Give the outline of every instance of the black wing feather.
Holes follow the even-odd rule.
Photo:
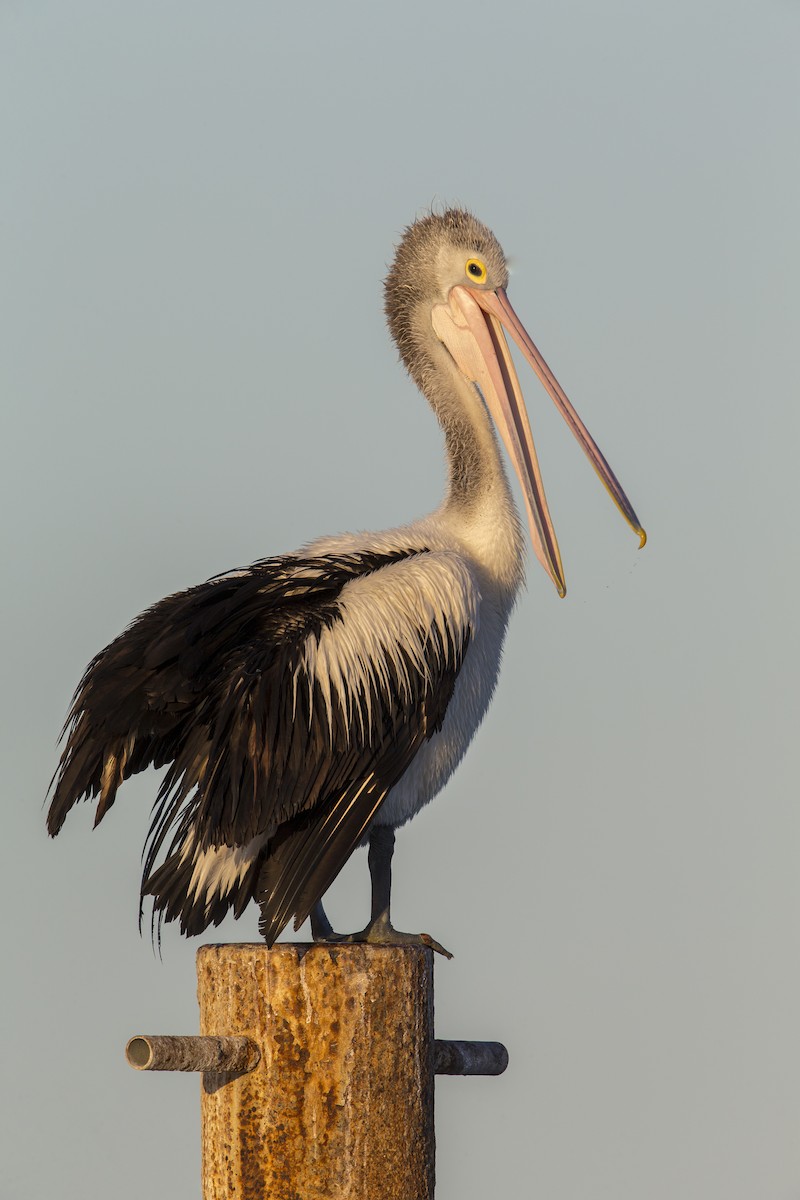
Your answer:
[[[330,788],[325,803],[281,826],[264,861],[257,888],[261,910],[260,930],[270,945],[294,915],[294,927],[298,929],[362,839],[382,801],[407,768],[422,743],[440,728],[468,642],[465,637],[447,658],[439,640],[430,633],[431,660],[451,664],[444,673],[423,678],[406,656],[406,676],[418,684],[408,706],[389,705],[386,694],[376,689],[373,695],[373,712],[379,714],[358,757],[358,769],[346,772],[352,779],[342,791]],[[400,682],[396,677],[390,690],[392,696],[400,695]]]
[[[140,615],[126,630],[90,662],[76,690],[62,734],[67,739],[53,783],[54,789],[48,816],[48,831],[55,837],[74,803],[101,796],[97,820],[113,805],[120,782],[148,766],[161,766],[185,752],[193,732],[213,721],[209,693],[232,658],[255,637],[278,650],[293,631],[319,632],[335,615],[335,601],[347,581],[399,559],[402,555],[341,555],[318,559],[289,556],[257,562],[245,571],[219,576],[197,587],[166,597]]]
[[[237,915],[256,893],[262,903],[262,929],[270,944],[292,916],[301,921],[359,843],[383,798],[404,772],[422,742],[440,727],[470,635],[459,631],[457,645],[445,644],[437,630],[426,633],[426,672],[407,660],[403,680],[389,677],[389,688],[373,685],[369,721],[346,723],[337,705],[326,707],[317,682],[303,677],[302,660],[306,641],[342,619],[338,599],[346,583],[426,550],[409,550],[390,554],[364,553],[270,559],[165,599],[148,610],[90,663],[76,692],[64,730],[66,738],[48,817],[48,830],[55,836],[76,801],[99,796],[95,824],[112,805],[123,780],[151,765],[169,765],[156,798],[144,866],[142,893],[154,896],[154,908],[164,920],[180,919],[183,932],[194,933],[220,921],[232,905]],[[191,892],[194,854],[218,847],[242,847],[260,837],[264,850],[244,866],[236,885],[223,895]],[[155,863],[166,841],[166,859],[159,868]],[[399,665],[388,663],[389,676]]]

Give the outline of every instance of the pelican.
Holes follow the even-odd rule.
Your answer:
[[[385,283],[385,309],[390,331],[407,371],[429,402],[443,430],[450,476],[445,499],[431,515],[388,531],[323,537],[290,554],[262,560],[168,597],[149,608],[90,662],[78,686],[61,736],[66,742],[53,780],[47,830],[55,837],[76,801],[98,797],[94,825],[106,816],[124,780],[150,766],[168,766],[155,799],[144,860],[140,903],[152,896],[154,920],[179,921],[182,933],[194,936],[255,900],[260,906],[260,932],[270,946],[293,918],[295,930],[310,916],[312,937],[384,944],[421,943],[448,953],[428,935],[398,932],[390,920],[391,865],[396,831],[439,792],[462,758],[489,705],[496,684],[506,627],[524,578],[524,540],[495,429],[519,478],[533,550],[562,597],[567,588],[524,403],[504,331],[510,334],[559,409],[623,516],[645,545],[645,533],[617,479],[519,320],[507,298],[508,269],[501,246],[487,227],[466,211],[454,209],[420,218],[405,231]],[[344,937],[333,932],[321,898],[355,849],[368,841],[372,916],[364,931]]]

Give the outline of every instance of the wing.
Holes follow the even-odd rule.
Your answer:
[[[391,554],[353,554],[271,560],[160,602],[91,663],[75,697],[68,723],[69,732],[48,821],[54,834],[77,798],[100,795],[96,821],[108,810],[123,779],[151,763],[171,762],[157,797],[145,863],[143,894],[154,895],[154,909],[167,920],[180,919],[183,932],[194,933],[220,920],[231,906],[237,915],[257,892],[262,904],[262,930],[271,943],[293,914],[301,922],[360,841],[382,800],[441,722],[477,620],[477,588],[468,570],[454,554],[417,550]],[[154,867],[167,838],[166,862]]]
[[[342,620],[306,643],[301,688],[310,700],[296,727],[304,732],[321,726],[324,743],[321,756],[309,756],[315,784],[318,764],[322,761],[334,771],[313,800],[297,797],[292,816],[277,832],[262,866],[257,890],[262,912],[260,928],[270,945],[292,916],[297,929],[361,841],[383,799],[402,776],[423,744],[440,729],[478,619],[478,591],[474,580],[461,559],[447,553],[425,553],[388,567],[345,587],[338,602]]]
[[[149,766],[161,766],[187,751],[213,723],[211,698],[232,657],[256,639],[278,654],[304,634],[322,629],[334,613],[335,600],[346,582],[393,560],[384,556],[329,556],[323,559],[277,558],[257,563],[246,570],[228,573],[190,590],[169,596],[141,614],[124,632],[92,660],[78,686],[62,734],[66,742],[54,780],[47,830],[55,837],[74,803],[99,796],[95,825],[114,803],[121,781]]]

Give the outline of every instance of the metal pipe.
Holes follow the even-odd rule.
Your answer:
[[[500,1042],[485,1042],[436,1039],[434,1043],[434,1070],[436,1074],[453,1075],[500,1075],[505,1071],[509,1060],[508,1051]]]
[[[227,1072],[239,1074],[251,1071],[260,1063],[261,1053],[255,1042],[244,1036],[187,1036],[139,1035],[130,1039],[126,1047],[126,1057],[129,1064],[137,1070],[197,1072],[208,1071]]]
[[[138,1035],[130,1039],[126,1047],[126,1056],[130,1066],[138,1070],[199,1072],[209,1070],[238,1073],[252,1071],[261,1059],[256,1043],[246,1037],[177,1036],[165,1035]],[[434,1043],[434,1070],[436,1074],[459,1075],[498,1075],[504,1072],[508,1064],[508,1052],[502,1043],[436,1039]]]

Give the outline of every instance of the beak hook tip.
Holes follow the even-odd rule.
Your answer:
[[[647,542],[647,535],[645,530],[640,526],[636,531],[639,535],[640,538],[639,549],[643,549]]]

